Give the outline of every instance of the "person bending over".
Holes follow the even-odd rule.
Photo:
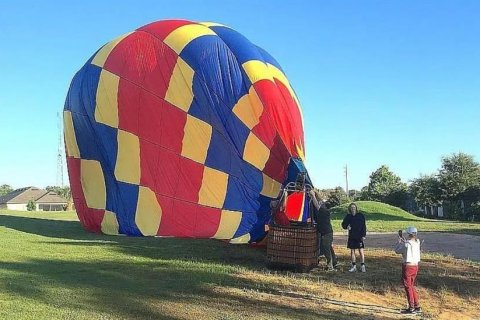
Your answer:
[[[319,255],[323,254],[325,256],[327,264],[327,271],[336,271],[335,268],[337,264],[337,260],[332,246],[333,240],[333,229],[331,223],[330,213],[326,207],[324,200],[323,202],[319,193],[313,190],[309,192],[312,202],[313,206],[313,218],[316,224],[318,235]]]

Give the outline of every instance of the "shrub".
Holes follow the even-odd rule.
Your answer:
[[[28,204],[27,205],[27,210],[30,211],[35,211],[36,209],[36,204],[33,200],[29,200]]]

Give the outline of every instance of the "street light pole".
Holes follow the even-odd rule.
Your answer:
[[[345,165],[344,170],[345,175],[346,187],[346,191],[347,197],[349,197],[349,193],[348,180],[348,169],[347,165]]]

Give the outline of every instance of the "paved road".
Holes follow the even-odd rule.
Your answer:
[[[480,236],[460,234],[433,232],[422,232],[419,236],[420,239],[424,241],[422,249],[427,252],[433,252],[447,255],[451,255],[456,258],[480,261]],[[365,243],[366,247],[375,248],[392,249],[396,243],[397,239],[397,233],[374,233],[372,234],[368,234]],[[334,245],[346,245],[347,237],[345,234],[336,234],[334,238]]]

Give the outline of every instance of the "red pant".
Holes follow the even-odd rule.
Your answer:
[[[402,264],[402,278],[403,284],[405,289],[408,302],[410,308],[419,307],[418,295],[415,286],[416,277],[418,272],[418,265],[408,265]]]

